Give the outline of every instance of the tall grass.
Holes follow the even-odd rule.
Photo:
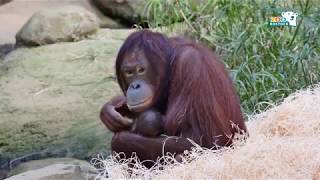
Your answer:
[[[188,26],[188,31],[193,38],[205,43],[221,56],[230,71],[241,99],[242,105],[244,112],[248,114],[257,113],[265,110],[271,104],[276,104],[289,94],[297,90],[317,83],[320,79],[320,8],[319,4],[316,0],[312,1],[308,0],[302,1],[290,1],[286,0],[282,1],[234,0],[216,0],[202,1],[202,3],[195,3],[195,0],[178,1],[166,0],[164,1],[150,0],[145,9],[149,17],[149,26],[154,27],[161,26],[179,22],[185,22]],[[296,27],[273,27],[269,26],[269,19],[273,16],[281,16],[282,11],[293,11],[299,14]]]

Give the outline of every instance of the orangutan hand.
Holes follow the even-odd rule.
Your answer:
[[[133,122],[133,120],[129,118],[128,117],[130,112],[127,107],[126,103],[126,99],[125,96],[117,96],[110,101],[105,104],[102,109],[100,113],[100,118],[102,121],[110,131],[114,132],[118,132],[124,130],[126,130],[130,128]]]

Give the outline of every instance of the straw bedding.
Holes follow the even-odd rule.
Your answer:
[[[95,164],[99,163],[103,165],[103,169],[97,179],[104,179],[103,176],[107,176],[112,179],[161,179],[165,180],[172,179],[320,179],[320,86],[295,93],[288,97],[278,106],[273,107],[265,112],[251,117],[247,123],[250,135],[245,142],[241,136],[233,148],[226,148],[216,151],[205,149],[198,147],[191,152],[185,153],[184,162],[180,164],[176,162],[165,165],[159,165],[151,169],[145,169],[138,163],[129,165],[126,160],[118,161],[110,157],[106,159],[100,158],[100,160],[94,159]],[[168,156],[163,159],[166,161],[174,161]]]

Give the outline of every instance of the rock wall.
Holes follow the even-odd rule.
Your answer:
[[[44,150],[63,156],[86,158],[101,152],[108,152],[108,146],[110,139],[110,134],[100,121],[98,116],[101,106],[109,99],[120,92],[114,77],[114,60],[120,45],[132,30],[116,30],[104,29],[88,39],[79,42],[54,44],[32,48],[19,48],[8,54],[0,64],[0,151],[3,159],[8,158],[12,159],[33,152],[40,152]]]

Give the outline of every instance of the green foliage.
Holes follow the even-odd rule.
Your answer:
[[[196,12],[198,7],[194,1],[190,0],[181,1],[175,0],[149,0],[146,5],[145,10],[144,8],[145,13],[148,18],[148,22],[151,27],[156,27],[160,26],[169,25],[176,22],[180,22],[184,21],[186,17],[190,17],[189,18],[193,16],[193,12]]]
[[[160,24],[174,23],[183,21],[187,23],[192,37],[205,43],[220,55],[230,70],[240,96],[244,112],[249,114],[256,113],[263,111],[271,104],[277,103],[289,94],[297,90],[314,84],[319,82],[320,74],[320,9],[317,1],[311,1],[307,0],[303,1],[270,1],[246,0],[242,1],[236,0],[210,0],[205,3],[200,3],[195,7],[190,5],[189,1],[157,1],[157,5],[149,3],[149,9],[153,8],[155,9],[148,14],[152,17],[149,23],[151,27],[155,27]],[[293,11],[299,14],[296,27],[272,27],[268,24],[270,17],[277,16],[281,16],[282,11]],[[175,16],[170,16],[174,12],[180,12]],[[170,8],[160,8],[165,5]],[[156,13],[161,10],[162,14]]]

